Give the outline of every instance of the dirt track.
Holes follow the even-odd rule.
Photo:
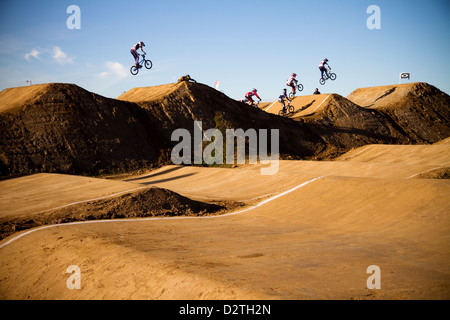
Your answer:
[[[182,83],[132,89],[117,99],[107,99],[70,84],[52,84],[9,89],[0,92],[0,174],[31,174],[0,181],[0,220],[3,234],[12,233],[0,242],[0,299],[449,299],[450,285],[450,197],[450,157],[449,96],[425,83],[358,89],[346,98],[335,94],[298,97],[292,102],[297,110],[291,119],[275,116],[280,104],[266,105],[267,112],[246,106],[205,85]],[[155,166],[166,162],[171,132],[178,127],[192,130],[193,121],[201,120],[206,128],[280,129],[280,153],[287,159],[309,159],[304,161],[280,160],[277,175],[261,176],[261,165],[240,165],[234,168],[219,168],[167,165],[154,170]],[[366,285],[367,267],[378,265],[381,271],[381,290],[369,290]],[[81,272],[81,290],[67,289],[67,266],[77,265]],[[80,176],[89,172],[98,177]],[[108,180],[98,175],[112,174]]]
[[[100,222],[60,226],[37,230],[9,243],[11,236],[1,242],[0,285],[0,298],[5,299],[306,299],[449,299],[450,274],[449,199],[450,184],[448,180],[420,179],[420,174],[436,168],[448,168],[450,163],[448,140],[429,146],[366,146],[352,151],[335,161],[324,162],[304,161],[282,161],[277,175],[263,179],[259,174],[259,166],[245,166],[233,169],[182,167],[169,166],[140,176],[127,178],[125,182],[108,180],[104,182],[111,192],[101,193],[93,188],[91,193],[85,189],[83,196],[92,198],[121,191],[132,185],[165,187],[196,199],[232,199],[246,202],[248,206],[230,215],[201,218],[187,218]],[[66,286],[68,265],[79,265],[82,277],[82,290],[69,290]],[[366,289],[367,269],[372,264],[381,268],[381,290]],[[23,183],[16,191],[19,199],[22,192],[30,197],[28,207],[46,198],[46,189],[40,192],[31,186],[29,191]],[[49,206],[73,202],[68,192],[62,201]],[[18,204],[7,213],[24,212]],[[56,177],[40,176],[50,182]],[[50,188],[61,189],[57,183]],[[0,184],[13,183],[7,180]]]
[[[301,116],[310,115],[316,112],[321,106],[325,104],[330,95],[328,94],[321,94],[319,95],[313,95],[299,96],[293,99],[291,104],[295,109],[295,113],[288,117],[297,116]],[[265,111],[276,114],[282,109],[281,102],[275,101],[264,108]]]

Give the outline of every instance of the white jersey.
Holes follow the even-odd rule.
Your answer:
[[[322,63],[319,64],[319,68],[322,68],[326,66],[324,65],[328,65],[326,61],[324,60],[320,62]]]
[[[297,83],[297,81],[295,77],[293,75],[286,83],[287,85],[291,85],[293,83]]]
[[[137,49],[141,48],[141,43],[140,42],[131,47],[131,50],[139,50]]]

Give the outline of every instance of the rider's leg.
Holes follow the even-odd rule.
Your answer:
[[[323,75],[326,70],[324,69],[326,68],[321,67],[319,68],[321,72],[321,78],[323,79],[324,78]]]
[[[295,94],[296,93],[296,89],[294,84],[290,84],[291,88],[292,88],[292,92]]]
[[[137,52],[136,51],[136,50],[131,49],[131,53],[135,59],[136,68],[137,67],[139,66],[139,56]]]
[[[282,101],[280,101],[283,107],[282,111],[283,109],[283,113],[286,113],[286,107],[284,101],[284,99],[279,99]]]

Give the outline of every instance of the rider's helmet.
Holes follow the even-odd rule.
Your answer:
[[[293,73],[292,76],[295,77],[296,77],[296,73]]]
[[[256,93],[257,91],[257,89],[253,88],[252,92]]]
[[[328,62],[328,59],[326,58],[323,60],[326,62]]]
[[[140,42],[141,47],[145,46],[144,42],[140,41],[139,44]]]

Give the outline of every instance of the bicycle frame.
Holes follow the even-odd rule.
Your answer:
[[[325,79],[327,80],[330,79],[331,69],[330,67],[329,67],[324,68],[326,69],[326,72],[324,72],[325,76],[324,80]]]
[[[146,59],[145,60],[145,55],[140,55],[142,58],[140,62],[139,61],[139,65],[141,65],[141,66],[145,63]]]

